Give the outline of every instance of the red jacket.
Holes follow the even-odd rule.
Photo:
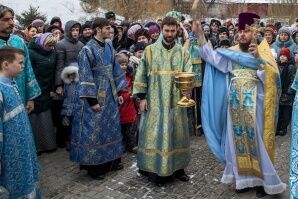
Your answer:
[[[132,90],[133,84],[131,76],[127,73],[126,72],[126,76],[127,86],[124,90],[122,90],[121,96],[122,96],[124,101],[122,105],[120,105],[120,120],[121,124],[131,123],[136,121],[137,113],[137,112],[133,96],[132,95]]]

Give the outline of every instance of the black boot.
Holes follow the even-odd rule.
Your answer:
[[[248,188],[241,189],[237,189],[234,191],[238,194],[239,194],[248,192],[252,189],[248,187]]]
[[[122,163],[118,163],[117,165],[113,167],[113,171],[116,171],[124,169],[124,167]]]
[[[256,192],[256,197],[258,198],[262,198],[268,195],[265,191],[263,187],[262,186],[258,186],[260,187],[257,187]]]
[[[88,173],[89,176],[94,180],[103,180],[104,178],[104,177],[100,175],[96,175],[90,174]]]
[[[285,136],[287,132],[288,131],[282,130],[279,131],[275,134],[278,136]]]
[[[173,181],[173,177],[172,175],[170,176],[158,176],[158,175],[154,173],[148,172],[148,180],[151,182],[155,183],[156,186],[161,187],[165,184],[170,182]]]
[[[149,173],[149,172],[142,170],[139,169],[138,172],[142,175],[146,177],[148,177]]]
[[[174,173],[174,177],[180,180],[181,181],[186,182],[190,180],[189,176],[187,175],[186,174],[184,170],[185,169],[181,169],[179,170]]]

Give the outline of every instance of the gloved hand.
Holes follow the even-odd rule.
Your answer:
[[[130,61],[136,64],[139,64],[140,60],[140,59],[135,56],[130,56],[129,61]]]

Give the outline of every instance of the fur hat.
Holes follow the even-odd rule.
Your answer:
[[[144,28],[142,28],[138,30],[135,32],[135,38],[137,41],[138,37],[143,36],[144,36],[149,39],[148,40],[150,39],[150,34],[148,30]]]
[[[65,84],[70,84],[71,82],[71,81],[68,77],[68,75],[75,73],[76,75],[75,82],[78,82],[79,80],[78,66],[74,64],[71,64],[71,65],[64,68],[61,74],[61,78]]]
[[[220,21],[216,19],[212,19],[210,23],[210,26],[215,23],[219,28],[221,26],[221,22]]]

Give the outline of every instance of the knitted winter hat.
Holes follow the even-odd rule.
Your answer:
[[[289,61],[290,59],[290,52],[289,48],[282,48],[279,54],[279,57],[282,55],[286,56]]]
[[[82,26],[81,30],[82,28],[82,32],[85,28],[92,28],[92,21],[86,21]]]
[[[31,25],[34,27],[39,27],[44,26],[45,22],[44,21],[40,19],[35,19],[37,20],[32,21]]]
[[[134,37],[136,32],[138,32],[136,31],[142,28],[142,25],[138,23],[134,24],[132,24],[130,28],[128,30],[128,37],[132,39],[135,39],[135,37]]]
[[[270,32],[273,34],[271,35],[275,35],[275,26],[271,24],[267,24],[265,28],[265,32],[269,31]]]
[[[291,35],[291,29],[290,31],[289,27],[286,27],[284,26],[280,28],[278,34],[284,33],[288,34],[289,38]]]

